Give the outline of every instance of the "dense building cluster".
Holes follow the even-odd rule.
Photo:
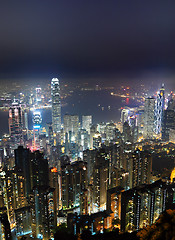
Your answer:
[[[64,222],[74,234],[80,233],[84,229],[89,228],[92,233],[102,232],[106,229],[119,228],[121,232],[138,230],[155,222],[161,213],[165,210],[174,207],[175,201],[175,195],[174,170],[170,180],[170,174],[174,167],[175,159],[175,99],[172,92],[166,99],[164,85],[157,94],[156,98],[146,96],[144,105],[136,108],[124,107],[121,111],[121,122],[114,122],[93,124],[92,115],[81,116],[77,115],[65,114],[61,122],[61,102],[59,80],[54,78],[51,83],[52,111],[52,123],[48,123],[46,128],[42,126],[42,114],[37,108],[33,112],[33,130],[28,130],[28,114],[25,108],[15,99],[9,109],[9,136],[4,136],[0,143],[0,240],[11,239],[11,235],[21,236],[26,235],[46,240],[53,238],[56,227]],[[36,105],[42,102],[41,89],[36,88]]]

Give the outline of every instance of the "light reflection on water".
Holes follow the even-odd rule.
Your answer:
[[[93,123],[104,122],[108,122],[112,120],[116,122],[120,120],[120,108],[127,105],[131,107],[139,105],[136,101],[129,99],[125,99],[118,97],[111,96],[107,91],[92,91],[87,92],[81,92],[75,93],[67,99],[67,103],[62,108],[62,118],[66,113],[71,114],[76,114],[80,116],[80,122],[82,115],[93,115]],[[0,111],[0,136],[5,133],[9,133],[8,126],[8,112]],[[51,114],[51,109],[42,109],[41,112],[43,121],[42,126],[46,126],[47,123],[51,123],[52,119]],[[31,110],[28,114],[28,119],[29,129],[32,129],[32,114]]]

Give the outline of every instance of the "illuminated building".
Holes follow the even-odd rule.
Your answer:
[[[54,145],[53,132],[52,124],[49,124],[48,127],[48,135],[49,139],[49,143],[52,147]]]
[[[67,132],[68,136],[68,141],[70,142],[74,142],[76,141],[79,129],[79,116],[77,115],[70,115],[66,114],[65,116],[64,114],[64,131],[65,135]]]
[[[15,165],[18,172],[22,172],[20,173],[24,176],[25,180],[26,198],[29,200],[30,193],[31,189],[30,172],[30,164],[31,166],[30,157],[30,153],[29,149],[25,148],[24,148],[21,146],[19,146],[18,149],[15,149]]]
[[[110,215],[110,220],[109,227],[118,227],[120,230],[121,213],[121,192],[125,190],[122,187],[118,186],[107,190],[107,210],[112,213]]]
[[[175,130],[175,115],[174,100],[172,100],[168,102],[172,102],[168,104],[168,108],[165,110],[164,111],[163,117],[162,132],[162,140],[165,141],[169,141],[171,139],[170,134],[171,136],[171,131],[174,130]]]
[[[36,90],[36,104],[39,104],[41,101],[41,87],[38,87],[34,90]]]
[[[52,208],[53,212],[54,224],[56,227],[57,223],[57,217],[59,209],[59,208],[61,205],[61,186],[59,185],[60,181],[59,180],[60,176],[59,175],[56,167],[52,168],[51,168],[49,172],[49,186],[54,189],[53,194],[53,202],[54,203],[50,202],[50,205],[53,205],[49,207]]]
[[[144,112],[144,130],[143,135],[145,139],[150,139],[154,138],[154,119],[155,113],[154,115],[155,105],[155,99],[150,97],[145,99]]]
[[[175,144],[175,129],[170,129],[169,132],[169,142],[171,142]]]
[[[111,158],[107,151],[104,149],[102,148],[97,152],[93,169],[92,177],[93,179],[92,184],[92,206],[93,212],[97,212],[99,211],[106,210],[107,188],[108,190],[109,182],[109,169],[111,162]]]
[[[144,151],[136,150],[132,155],[131,159],[129,161],[129,170],[130,184],[130,188],[136,187],[137,186],[141,184],[149,184],[151,179],[152,165],[152,158],[150,153],[146,151]]]
[[[116,127],[114,123],[110,123],[106,125],[106,132],[105,130],[106,134],[106,139],[108,142],[112,142],[115,141],[115,137],[116,133],[115,135]]]
[[[52,234],[52,230],[54,226],[53,207],[53,198],[52,191],[53,190],[48,187],[43,185],[44,186],[38,186],[34,188],[33,189],[31,196],[31,207],[32,225],[31,223],[32,231],[32,236],[36,238],[40,238],[44,240],[48,240]]]
[[[23,144],[23,132],[22,134],[23,126],[23,121],[22,110],[20,106],[16,100],[15,99],[11,106],[9,110],[9,131],[12,142],[12,146],[14,150],[17,146]]]
[[[61,106],[60,93],[60,89],[59,80],[57,78],[53,78],[51,82],[51,88],[52,104],[52,122],[53,132],[55,133],[59,133],[61,129]]]
[[[121,110],[121,120],[120,120],[122,124],[123,124],[128,121],[129,111],[129,109],[127,108],[125,108]]]
[[[97,126],[96,125],[92,125],[90,129],[90,149],[93,149],[93,138],[94,136],[97,132]],[[105,130],[104,129],[104,131],[105,131]]]
[[[90,128],[92,124],[92,116],[90,115],[83,115],[82,118],[82,129],[85,129],[90,135]]]
[[[124,122],[123,127],[123,131],[122,136],[123,134],[123,140],[124,142],[128,142],[132,143],[132,138],[131,129],[128,123],[129,122]]]
[[[62,200],[63,210],[75,208],[77,213],[80,214],[87,214],[88,209],[87,194],[87,163],[86,163],[82,161],[76,161],[71,164],[67,164],[62,166],[62,173],[61,178],[62,176]]]
[[[39,150],[41,146],[40,145],[40,132],[42,120],[41,113],[40,111],[34,111],[33,114],[33,136],[34,134],[33,139],[33,149],[35,150]]]
[[[0,213],[0,240],[11,240],[12,238],[11,232],[10,225],[7,214],[6,213],[2,213],[1,215]]]
[[[93,137],[93,149],[97,149],[101,147],[101,141],[102,143],[101,135],[97,132]]]
[[[88,133],[85,129],[80,129],[78,133],[78,142],[79,148],[81,152],[89,148],[90,144],[90,137]]]
[[[86,162],[87,162],[87,169],[88,183],[90,183],[92,176],[94,166],[95,162],[95,158],[97,153],[97,149],[92,150],[86,149],[88,150],[83,151],[83,161]]]
[[[142,108],[140,111],[139,109],[137,113],[138,127],[138,132],[141,137],[143,136],[144,126],[144,111]]]
[[[24,137],[24,141],[27,141],[28,139],[28,114],[26,110],[24,110],[24,114],[22,115],[24,115],[24,119],[23,130],[24,128],[23,133]]]
[[[30,206],[25,206],[27,207],[23,207],[21,208],[15,209],[15,213],[16,229],[16,234],[18,237],[21,236],[31,233],[30,234],[32,233],[31,224],[31,217]]]
[[[121,230],[130,232],[139,230],[139,228],[142,228],[147,226],[155,222],[163,211],[165,210],[165,205],[167,196],[166,193],[167,189],[166,184],[160,180],[153,183],[154,184],[142,185],[134,188],[124,192],[122,192],[121,202],[122,200],[121,213]]]
[[[163,117],[164,108],[165,102],[165,97],[164,93],[165,89],[164,88],[164,84],[162,84],[162,88],[161,88],[159,93],[157,95],[155,107],[155,132],[156,134],[160,134],[162,129]]]
[[[18,209],[24,207],[27,203],[26,199],[25,180],[24,176],[23,175],[20,171],[10,170],[8,171],[6,171],[6,172],[1,180],[2,186],[3,184],[3,189],[4,205],[5,205],[7,209],[7,213],[11,228],[14,228],[15,222],[15,211],[13,210]]]

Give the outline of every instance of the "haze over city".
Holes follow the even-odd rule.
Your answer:
[[[112,239],[120,240],[129,239],[137,240],[174,239],[175,197],[175,46],[175,2],[171,0],[142,1],[138,0],[84,1],[77,0],[61,1],[37,1],[3,1],[0,8],[0,171],[0,240],[44,240],[75,239],[79,240]]]

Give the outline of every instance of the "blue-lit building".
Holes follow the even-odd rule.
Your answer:
[[[33,148],[34,150],[38,150],[40,149],[40,145],[39,138],[41,125],[42,121],[41,112],[39,111],[34,111],[33,114]]]
[[[162,129],[163,117],[164,108],[165,102],[165,92],[164,85],[163,83],[159,93],[157,95],[155,106],[155,130],[154,130],[156,134],[160,134]]]

